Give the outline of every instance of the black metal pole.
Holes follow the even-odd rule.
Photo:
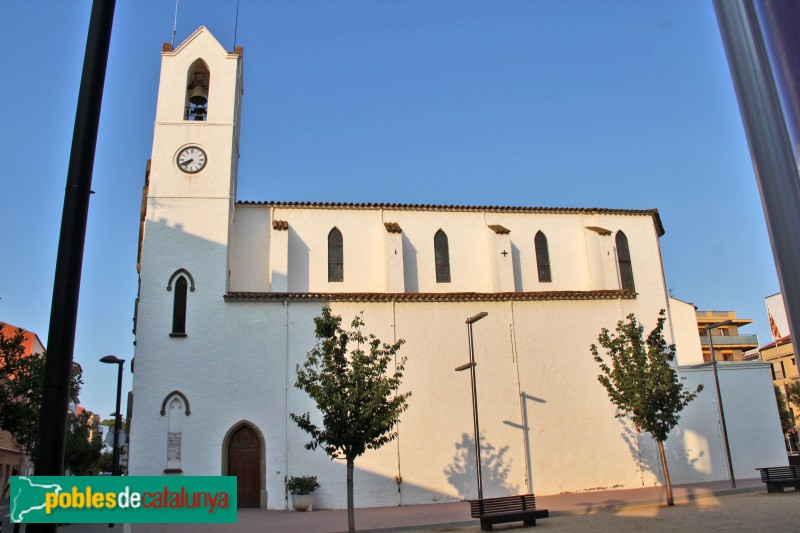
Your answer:
[[[470,353],[470,365],[473,411],[474,433],[476,457],[477,484],[478,490],[478,499],[483,499],[481,459],[478,410],[476,385],[474,353],[472,327],[472,323],[468,322],[469,351]]]
[[[800,337],[800,229],[800,175],[797,167],[798,163],[797,144],[793,145],[789,126],[799,127],[800,99],[796,96],[800,85],[800,66],[796,47],[791,54],[784,53],[796,46],[797,38],[786,39],[788,35],[796,35],[800,14],[795,2],[774,2],[762,0],[758,2],[765,17],[760,22],[754,0],[713,0],[719,26],[753,162],[778,275],[793,338]],[[770,63],[767,42],[779,57],[774,69]],[[776,81],[780,82],[787,97],[783,108]],[[800,143],[800,132],[795,130],[796,141]],[[795,361],[799,364],[798,357],[795,353]]]
[[[711,357],[711,361],[718,405],[720,419],[721,423],[723,440],[727,458],[729,475],[731,480],[732,489],[736,487],[735,477],[733,472],[732,459],[729,444],[723,405],[721,395],[717,369],[717,364],[714,352],[713,342],[711,332],[711,327],[706,327],[709,340],[709,345]]]
[[[81,273],[93,167],[104,83],[115,5],[115,0],[95,0],[92,7],[70,156],[56,265],[47,348],[42,403],[39,421],[38,444],[35,457],[35,474],[57,476],[63,474],[66,433],[66,416],[69,400],[69,386],[72,367]],[[57,524],[31,524],[28,532],[57,531]]]
[[[113,476],[121,476],[119,461],[120,463],[120,446],[119,442],[121,421],[121,392],[124,360],[118,364],[118,370],[117,393],[116,402],[115,421],[114,440],[112,460],[113,466]]]

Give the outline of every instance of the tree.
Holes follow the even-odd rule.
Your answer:
[[[597,377],[601,384],[605,387],[612,402],[617,408],[616,418],[630,416],[636,427],[649,433],[657,442],[665,478],[668,506],[674,506],[672,491],[663,443],[680,418],[678,414],[704,388],[700,384],[694,392],[685,391],[672,365],[675,358],[675,346],[666,344],[663,335],[666,312],[662,309],[655,327],[645,340],[643,336],[643,327],[638,323],[634,314],[629,314],[626,322],[617,322],[616,334],[610,333],[608,329],[602,328],[597,340],[605,351],[605,358],[600,355],[597,345],[592,344],[590,350],[602,373]]]
[[[292,420],[303,430],[310,434],[313,439],[304,447],[311,450],[321,447],[332,459],[345,458],[347,466],[347,499],[349,532],[355,532],[353,502],[353,476],[354,460],[368,449],[376,449],[397,438],[396,428],[401,413],[406,410],[410,392],[398,393],[407,357],[397,360],[397,353],[404,342],[402,338],[393,344],[385,344],[372,334],[366,335],[362,330],[364,323],[360,314],[351,323],[352,330],[346,331],[341,328],[341,317],[333,315],[326,303],[321,316],[314,318],[317,344],[309,353],[303,365],[296,368],[297,379],[295,387],[306,392],[316,404],[322,418],[322,426],[316,426],[308,412],[302,415],[290,414]],[[393,362],[394,370],[389,372],[389,367]]]
[[[786,400],[778,385],[774,385],[774,389],[782,430],[785,435],[793,429],[791,421],[791,415],[787,406]]]
[[[98,472],[109,472],[109,473],[113,471],[113,453],[103,451],[97,463],[98,467]]]
[[[6,337],[0,328],[0,429],[8,431],[16,444],[24,454],[34,459],[38,433],[38,420],[42,397],[44,376],[45,354],[26,354],[24,346],[24,330],[18,328],[13,336]],[[71,379],[71,398],[76,399],[82,383],[80,374],[74,374]]]
[[[785,384],[785,388],[787,395],[787,399],[789,403],[796,406],[800,406],[800,380],[794,379]]]
[[[77,415],[69,414],[65,454],[65,465],[73,475],[95,475],[99,470],[99,462],[101,457],[102,443],[100,436],[96,434],[90,439],[93,414],[87,410]]]

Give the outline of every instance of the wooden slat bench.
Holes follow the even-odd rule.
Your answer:
[[[547,510],[536,510],[535,498],[533,494],[469,500],[471,517],[480,519],[481,531],[492,531],[492,524],[521,521],[526,525],[535,527],[537,518],[546,518],[550,515]]]
[[[791,486],[800,491],[800,467],[796,466],[783,466],[781,467],[773,467],[757,468],[760,473],[762,482],[766,483],[768,492],[784,492],[784,486]]]

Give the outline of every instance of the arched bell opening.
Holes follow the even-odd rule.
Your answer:
[[[187,89],[186,93],[184,119],[191,121],[206,121],[208,112],[208,100],[210,85],[210,74],[207,64],[201,59],[197,59],[190,67],[187,74]]]

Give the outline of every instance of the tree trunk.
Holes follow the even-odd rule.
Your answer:
[[[663,470],[664,474],[667,497],[667,506],[674,506],[674,501],[673,497],[672,490],[664,448],[663,441],[658,440],[658,447],[660,455]],[[348,477],[348,483],[350,480]]]
[[[353,483],[354,460],[347,458],[347,498],[348,520],[348,529],[349,533],[355,533],[354,512]]]

